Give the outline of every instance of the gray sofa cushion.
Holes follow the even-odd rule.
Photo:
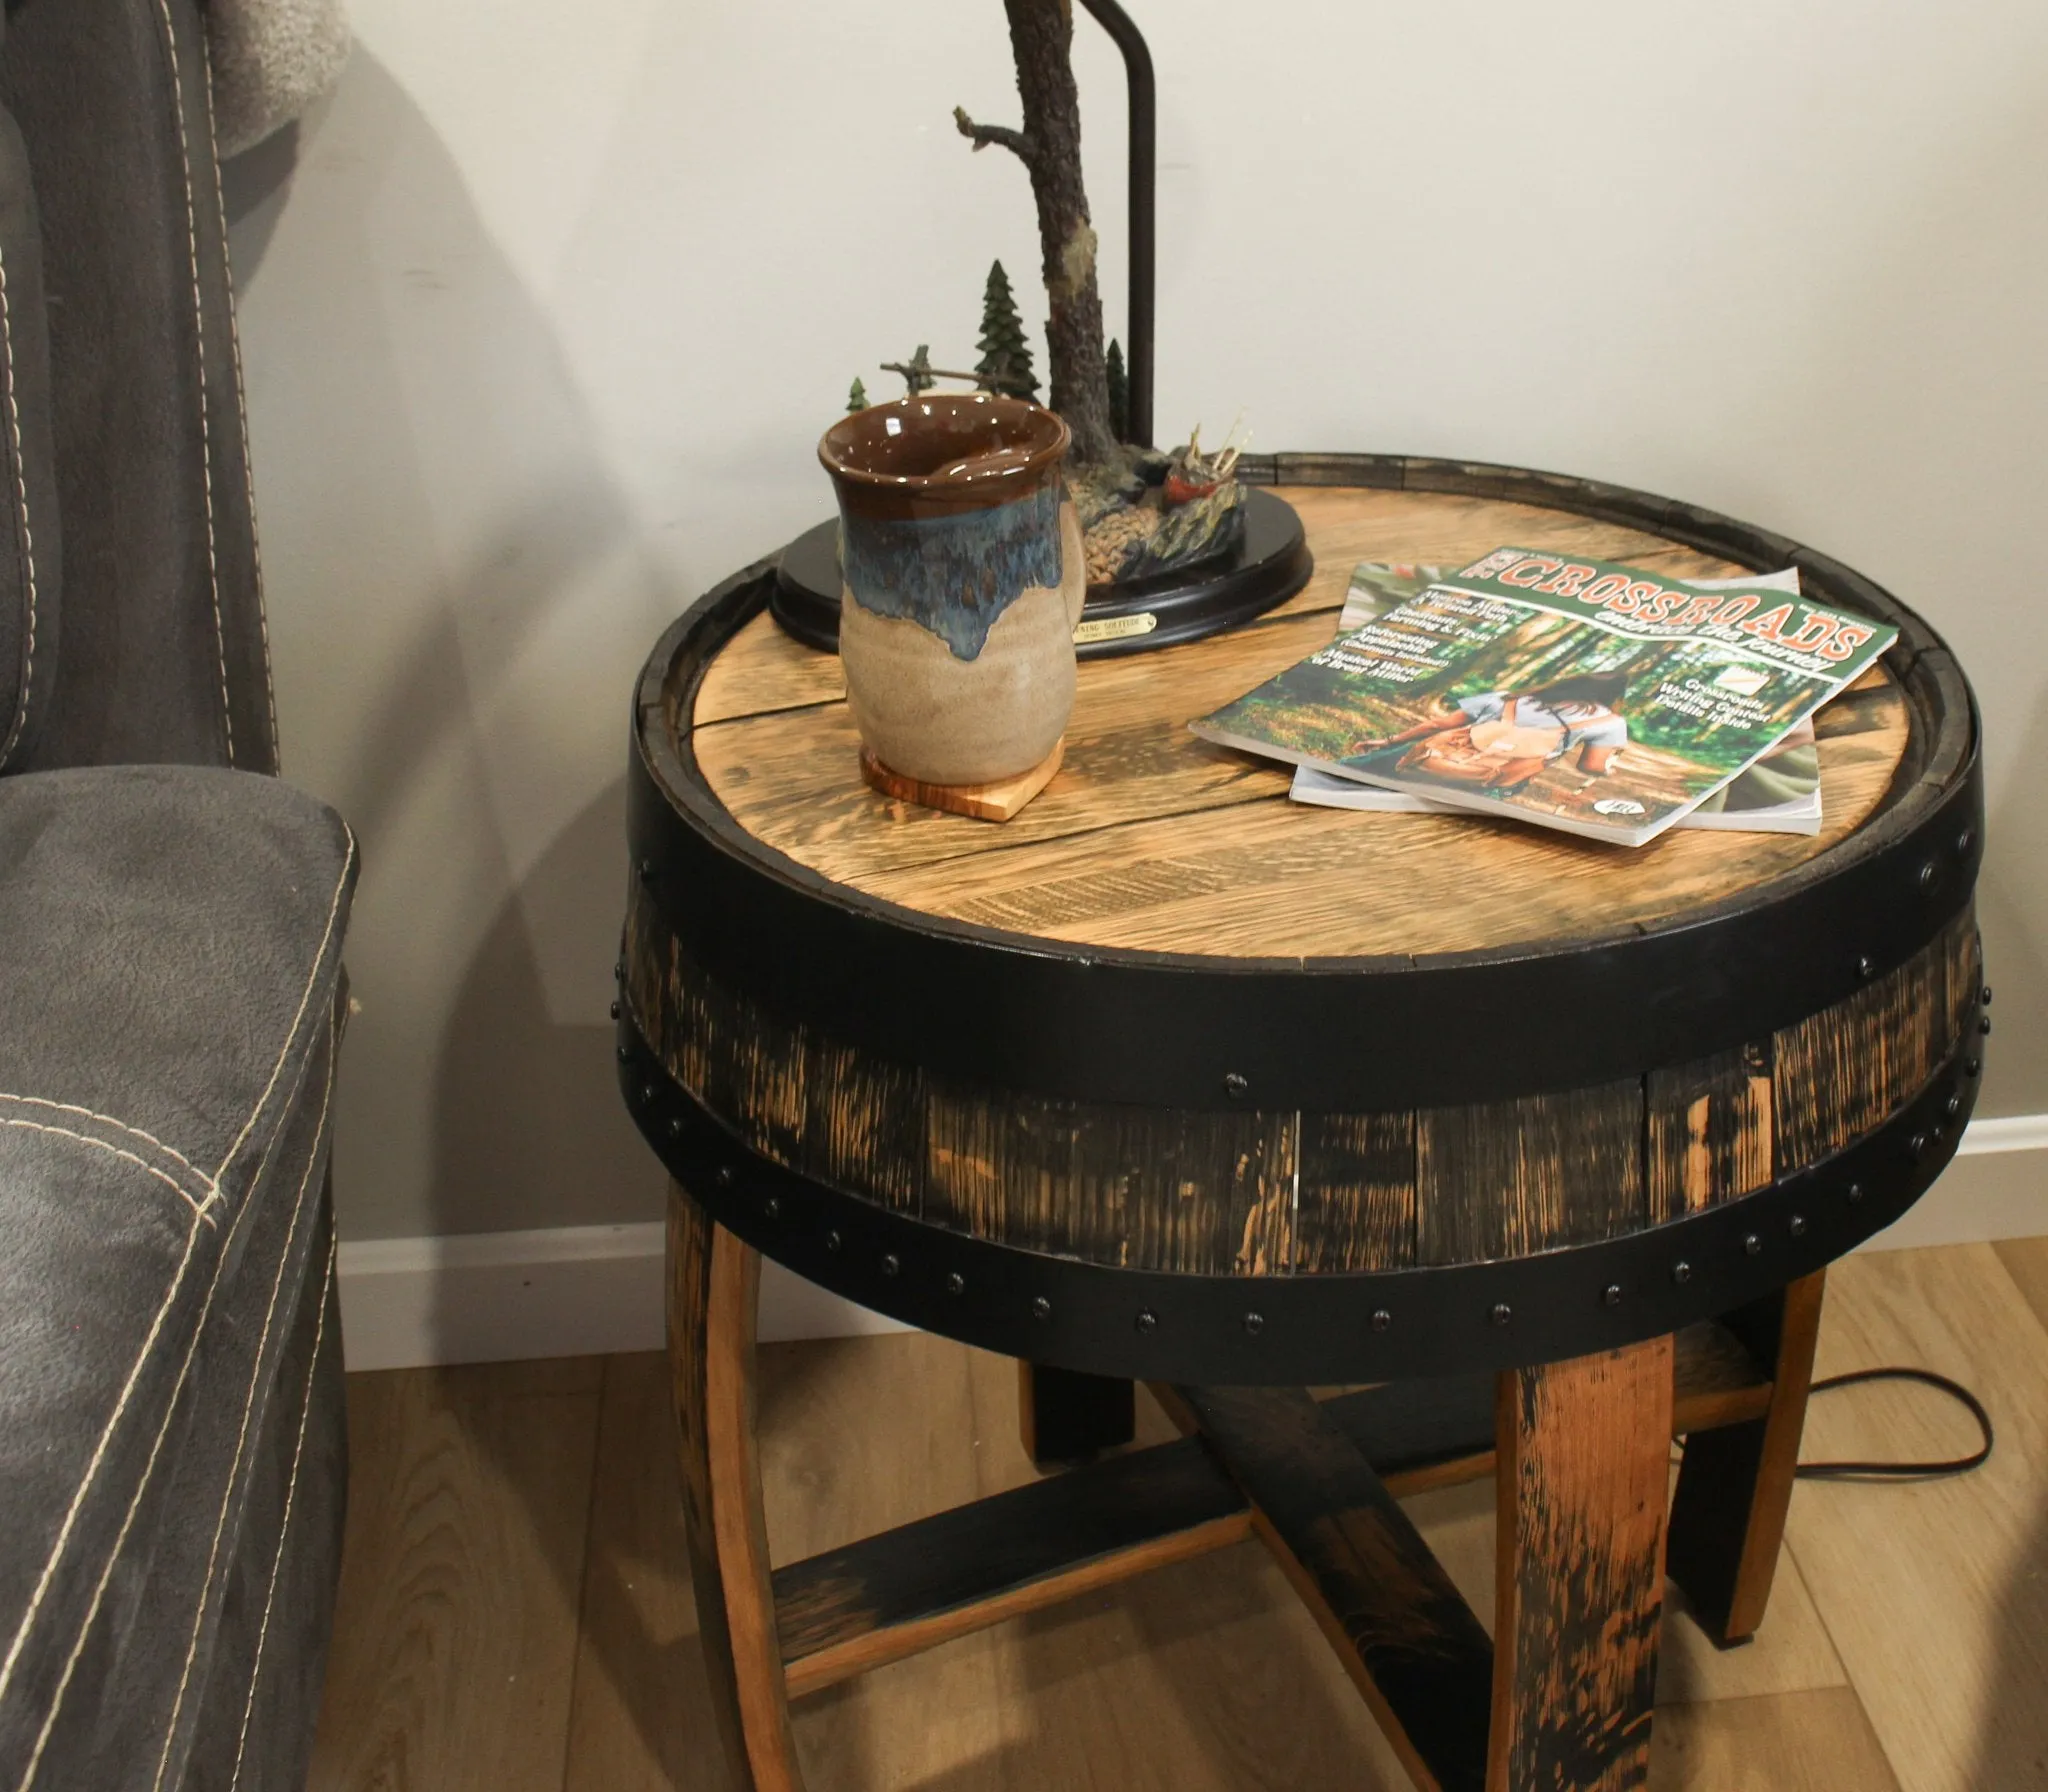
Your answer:
[[[354,845],[330,810],[269,778],[194,768],[122,767],[0,778],[0,1504],[11,1533],[0,1559],[0,1783],[15,1788],[181,1786],[202,1714],[222,1696],[209,1668],[222,1623],[249,1624],[247,1577],[249,1507],[278,1507],[279,1452],[298,1435],[272,1406],[304,1401],[308,1383],[285,1372],[291,1352],[318,1363],[325,1348],[307,1301],[325,1307],[328,1240],[324,1192],[343,931],[354,878]],[[324,1437],[313,1450],[323,1476],[339,1473]],[[328,1512],[335,1488],[307,1495],[309,1511]]]
[[[60,589],[59,544],[50,417],[50,375],[38,221],[26,150],[12,116],[0,107],[0,773],[29,754],[49,708],[56,678]]]

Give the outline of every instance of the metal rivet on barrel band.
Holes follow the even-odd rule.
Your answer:
[[[1967,856],[1974,844],[1974,830],[1966,828],[1958,834],[1955,845],[1958,855]]]
[[[1616,1307],[1621,1303],[1623,1296],[1623,1290],[1619,1284],[1609,1284],[1604,1288],[1602,1296],[1603,1304],[1609,1307]]]
[[[1758,1234],[1752,1233],[1745,1236],[1743,1240],[1743,1248],[1746,1255],[1753,1256],[1760,1255],[1762,1250],[1762,1242]]]
[[[1929,1142],[1928,1135],[1922,1132],[1912,1135],[1907,1148],[1909,1157],[1916,1161],[1923,1157]]]
[[[1371,1329],[1377,1333],[1383,1333],[1391,1327],[1392,1321],[1392,1315],[1387,1309],[1377,1309],[1372,1313],[1370,1321]]]
[[[673,1138],[679,1139],[685,1134],[686,1124],[681,1115],[671,1117],[668,1123],[668,1133]]]
[[[1874,960],[1866,954],[1858,958],[1857,969],[1860,977],[1867,980],[1876,975],[1876,966]]]
[[[626,969],[625,959],[621,957],[615,961],[614,975],[615,981],[622,983],[625,979]]]
[[[779,1220],[781,1211],[781,1206],[779,1198],[771,1196],[764,1202],[763,1211],[766,1218],[772,1222]]]
[[[1235,1072],[1228,1072],[1224,1078],[1224,1085],[1227,1095],[1234,1099],[1244,1099],[1249,1093],[1249,1082],[1242,1074]]]
[[[609,1004],[609,1017],[615,1021],[619,1019],[621,1014],[621,1004],[616,999]]]
[[[632,1057],[631,1047],[622,1043],[617,1048],[618,1056],[621,1062],[630,1062]]]
[[[1158,1321],[1156,1313],[1148,1309],[1139,1311],[1135,1319],[1135,1325],[1138,1333],[1149,1335],[1157,1329]]]
[[[1979,996],[1981,1004],[1988,1006],[1992,1001],[1992,988],[1987,984],[1981,988]]]
[[[643,1104],[650,1105],[655,1101],[656,1091],[652,1083],[642,1085],[640,1092],[640,1097]]]
[[[720,1188],[731,1188],[735,1179],[735,1171],[732,1165],[719,1165],[714,1174],[714,1179]]]
[[[830,1254],[837,1254],[843,1249],[843,1240],[840,1232],[835,1229],[828,1232],[824,1241],[826,1251]]]
[[[1796,1238],[1803,1237],[1807,1230],[1807,1222],[1804,1216],[1796,1213],[1789,1217],[1788,1229],[1792,1237]]]
[[[651,883],[654,877],[655,869],[653,860],[649,858],[643,858],[639,862],[638,873],[640,880],[644,883]]]
[[[1043,1296],[1033,1299],[1032,1308],[1033,1317],[1040,1321],[1046,1321],[1051,1317],[1052,1307],[1050,1300]]]
[[[1974,1078],[1980,1074],[1982,1067],[1981,1059],[1972,1056],[1966,1062],[1964,1067],[1967,1075]]]
[[[1511,1307],[1506,1303],[1497,1303],[1491,1308],[1490,1321],[1495,1327],[1504,1327],[1510,1324],[1512,1317]]]
[[[957,1272],[952,1272],[946,1277],[945,1288],[950,1295],[958,1296],[964,1293],[966,1284],[964,1276]]]
[[[894,1253],[888,1253],[883,1256],[880,1263],[881,1272],[884,1277],[892,1278],[898,1275],[901,1267],[899,1258]]]
[[[1675,1283],[1682,1285],[1690,1281],[1692,1274],[1692,1268],[1688,1261],[1680,1260],[1673,1267],[1672,1278]]]
[[[1948,1117],[1952,1119],[1960,1115],[1963,1104],[1961,1096],[1957,1094],[1951,1094],[1945,1104],[1945,1111]]]
[[[1248,1335],[1256,1337],[1262,1333],[1265,1323],[1263,1316],[1258,1311],[1249,1311],[1243,1316],[1243,1328]]]
[[[1982,1035],[1988,1036],[1992,1030],[1992,1024],[1991,1019],[1987,1016],[1980,1019],[1979,1030]]]
[[[1918,871],[1917,878],[1919,886],[1923,889],[1931,887],[1937,878],[1937,868],[1933,860],[1923,862]]]
[[[1853,1203],[1859,1202],[1863,1199],[1864,1191],[1860,1183],[1852,1182],[1848,1187],[1846,1192],[1848,1200]]]

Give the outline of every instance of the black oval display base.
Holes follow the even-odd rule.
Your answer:
[[[1142,580],[1089,589],[1077,642],[1077,657],[1084,659],[1138,653],[1200,638],[1246,622],[1284,601],[1304,587],[1314,567],[1302,525],[1293,508],[1268,490],[1249,487],[1242,541],[1234,554]],[[836,652],[841,588],[836,519],[819,524],[792,541],[781,553],[769,608],[787,633],[812,646]]]

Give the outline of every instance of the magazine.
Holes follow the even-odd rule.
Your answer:
[[[1505,546],[1435,584],[1190,727],[1215,742],[1467,808],[1635,847],[1656,837],[1752,765],[1891,646],[1897,630],[1746,578],[1701,592],[1646,570],[1613,563],[1578,562]]]
[[[1817,835],[1822,821],[1819,757],[1811,720],[1799,724],[1758,761],[1676,823],[1678,827]],[[1355,567],[1337,627],[1348,633],[1419,593],[1446,574],[1442,566],[1363,563]],[[1460,812],[1454,807],[1414,793],[1365,784],[1303,765],[1297,766],[1290,792],[1293,801],[1371,812]],[[1747,579],[1682,581],[1693,590],[1748,588],[1800,591],[1796,567]]]

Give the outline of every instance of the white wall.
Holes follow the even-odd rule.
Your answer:
[[[342,807],[363,834],[366,870],[348,957],[362,1006],[346,1052],[338,1186],[351,1239],[641,1221],[658,1212],[658,1180],[613,1096],[605,1015],[623,885],[621,782],[630,681],[660,628],[697,592],[827,511],[812,444],[854,375],[927,339],[942,364],[970,352],[986,264],[999,254],[1030,293],[1036,234],[1022,171],[1000,152],[970,155],[949,108],[1012,120],[1016,103],[997,0],[587,0],[584,5],[353,0],[360,46],[332,105],[231,172],[235,243],[287,773]],[[1261,447],[1389,449],[1527,462],[1680,494],[1803,537],[1893,586],[1947,631],[1975,679],[1987,717],[1993,822],[1984,907],[2000,1018],[1987,1111],[2048,1111],[2048,805],[2048,602],[2029,573],[2048,438],[2048,8],[2033,0],[1724,0],[1714,7],[1601,0],[1362,7],[1349,0],[1130,0],[1152,37],[1162,85],[1159,428],[1223,430],[1242,407]],[[1121,74],[1085,19],[1080,60],[1112,326],[1122,318]]]

